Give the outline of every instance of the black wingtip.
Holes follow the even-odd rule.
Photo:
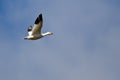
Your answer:
[[[39,17],[42,17],[42,14],[40,14]]]
[[[41,21],[43,21],[42,14],[40,14],[37,18],[35,22],[35,24],[37,24]]]
[[[28,32],[32,31],[32,26],[29,26],[28,28]]]

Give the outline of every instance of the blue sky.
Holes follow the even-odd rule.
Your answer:
[[[120,80],[120,4],[120,0],[22,0],[18,1],[14,0],[9,1],[7,0],[1,0],[0,5],[0,80]],[[27,34],[26,30],[29,25],[33,25],[35,18],[42,12],[44,22],[42,32],[50,31],[54,33],[54,35],[46,37],[42,39],[35,41],[27,41],[23,39]]]

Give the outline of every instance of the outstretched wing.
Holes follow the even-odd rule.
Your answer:
[[[41,32],[41,30],[43,22],[42,14],[40,14],[35,21],[32,31],[32,35],[36,34],[40,34]]]
[[[31,35],[32,33],[32,26],[29,26],[27,30],[28,31],[28,35]]]
[[[32,26],[29,26],[27,30],[28,32],[32,31]]]

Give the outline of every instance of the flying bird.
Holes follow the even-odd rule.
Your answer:
[[[28,32],[28,36],[27,36],[23,39],[28,40],[36,40],[48,35],[52,35],[54,33],[51,32],[41,33],[42,25],[43,25],[43,21],[42,14],[40,14],[37,18],[34,23],[34,24],[33,28],[32,26],[29,26],[27,30]]]

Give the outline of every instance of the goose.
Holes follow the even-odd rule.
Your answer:
[[[51,32],[41,33],[42,25],[43,25],[43,21],[42,14],[39,14],[39,15],[36,19],[34,23],[34,24],[33,28],[32,26],[29,26],[27,30],[28,32],[28,36],[27,36],[23,39],[28,40],[35,40],[39,39],[48,35],[52,35],[54,33]]]

